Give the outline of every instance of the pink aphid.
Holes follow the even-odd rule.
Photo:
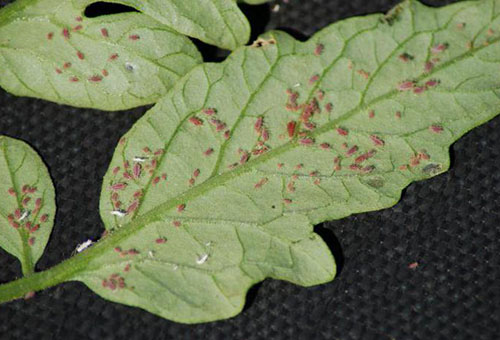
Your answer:
[[[309,83],[312,84],[313,84],[318,81],[320,77],[318,76],[320,75],[315,74],[317,75],[313,75],[309,80]]]
[[[429,61],[425,63],[424,67],[424,71],[427,73],[431,72],[434,67],[434,63],[433,63]]]
[[[83,27],[82,25],[78,25],[72,28],[74,29],[71,30],[75,31],[78,31],[84,28]]]
[[[261,188],[264,185],[268,182],[268,178],[263,178],[258,182],[256,183],[254,187],[257,189]]]
[[[426,87],[433,87],[438,85],[440,83],[436,80],[432,79],[428,81],[425,84]]]
[[[33,246],[35,242],[35,238],[34,237],[30,237],[28,240],[28,244],[31,246]]]
[[[212,148],[207,148],[209,149],[205,150],[203,154],[206,156],[210,156],[214,151],[214,149]]]
[[[42,215],[40,218],[40,222],[43,223],[47,222],[48,220],[48,215],[46,214]]]
[[[113,61],[119,58],[117,57],[120,56],[116,53],[112,54],[111,54],[109,58],[110,61]]]
[[[398,90],[401,91],[408,91],[413,89],[415,85],[416,84],[412,81],[405,81],[398,84]]]
[[[200,174],[200,169],[195,169],[193,173],[193,177],[197,178]]]
[[[42,205],[42,200],[41,198],[37,198],[35,202],[35,207],[36,209],[40,209]]]
[[[25,208],[31,200],[31,198],[29,197],[27,197],[23,199],[22,204]]]
[[[291,138],[295,135],[296,123],[295,121],[291,121],[287,123],[287,128],[288,136]]]
[[[139,40],[140,38],[140,36],[138,35],[130,35],[129,38],[130,40],[135,41]]]
[[[190,117],[189,120],[190,123],[196,126],[200,126],[203,125],[203,121],[200,119],[196,117]]]
[[[342,136],[346,136],[348,135],[348,131],[344,129],[339,127],[339,128],[336,129],[337,133]]]
[[[307,138],[303,138],[299,139],[299,143],[302,145],[306,145],[309,146],[314,144],[314,140],[312,138],[306,137]]]
[[[131,264],[127,264],[124,268],[124,270],[123,268],[124,272],[129,272],[131,267]]]
[[[70,37],[70,33],[68,29],[69,28],[65,28],[62,30],[62,34],[65,39],[69,39]]]
[[[399,111],[398,110],[395,114],[395,116],[397,119],[401,119],[402,115],[403,114]]]
[[[32,233],[36,232],[40,227],[40,225],[38,224],[34,225],[33,227],[29,228],[29,232]]]
[[[329,143],[324,143],[320,144],[320,146],[321,148],[326,150],[331,148],[331,147]]]
[[[258,117],[254,125],[254,130],[259,134],[260,134],[263,126],[263,117]]]
[[[263,129],[262,132],[261,136],[263,141],[265,142],[269,140],[269,131],[267,129]]]
[[[355,145],[352,147],[348,150],[347,149],[346,156],[348,157],[352,155],[358,151],[358,146]]]
[[[101,28],[101,32],[102,36],[106,38],[109,37],[109,34],[107,29],[105,28]]]
[[[129,214],[135,211],[135,209],[136,211],[139,205],[139,202],[138,201],[134,201],[134,202],[130,204],[126,211],[127,213],[128,214]]]
[[[139,178],[141,176],[142,170],[142,165],[139,163],[135,163],[137,164],[134,164],[133,170],[133,174],[135,178]]]
[[[324,45],[322,44],[317,44],[315,48],[314,53],[316,56],[320,56],[323,53],[324,49]]]
[[[184,204],[179,204],[177,207],[177,212],[183,212],[185,209],[186,205]]]
[[[159,149],[157,149],[154,153],[155,156],[159,156],[163,154],[164,154],[165,150],[161,148]]]
[[[160,181],[161,178],[158,176],[154,178],[152,182],[154,184],[152,185],[157,185]]]
[[[359,156],[355,159],[355,163],[361,163],[370,158],[375,154],[375,150],[371,150],[371,151],[365,153]]]
[[[66,69],[70,68],[72,65],[70,62],[66,62],[63,64],[63,68]]]
[[[431,48],[431,52],[434,54],[436,54],[440,53],[444,51],[448,48],[448,44],[446,43],[441,43],[436,45],[435,45]]]
[[[77,57],[81,60],[85,59],[84,58],[84,55],[81,51],[77,51]]]
[[[379,137],[375,135],[371,135],[370,138],[376,147],[377,146],[384,146],[385,144],[385,142]]]
[[[113,172],[113,175],[117,175],[120,170],[120,167],[118,166],[114,168],[112,172]]]
[[[110,188],[112,191],[116,191],[123,190],[127,187],[127,183],[119,182],[117,183],[116,183],[110,186]]]
[[[418,86],[414,88],[413,91],[416,94],[420,94],[424,92],[425,91],[425,87],[421,86]]]
[[[231,135],[231,131],[230,130],[226,130],[224,133],[223,137],[227,140],[230,139]]]
[[[217,111],[213,108],[204,108],[202,111],[202,113],[207,114],[205,115],[211,116],[215,114],[216,112]]]
[[[374,110],[370,110],[368,114],[369,118],[374,118],[375,116],[375,111]]]
[[[440,133],[444,130],[442,126],[436,125],[431,125],[429,128],[430,131],[436,133]]]
[[[165,238],[157,238],[155,241],[156,244],[163,244],[167,242],[167,239]]]
[[[250,154],[248,152],[244,152],[241,157],[240,160],[240,164],[244,164],[249,160]]]
[[[8,194],[15,197],[16,195],[15,189],[13,188],[9,188],[8,190]]]
[[[325,106],[325,110],[329,113],[331,113],[333,109],[333,104],[331,103],[327,103]]]
[[[79,78],[74,76],[72,77],[70,77],[69,80],[71,82],[78,82],[79,80]]]
[[[90,77],[89,76],[89,81],[94,82],[98,82],[102,81],[102,76],[98,75],[94,75]]]
[[[132,175],[127,171],[123,172],[123,178],[127,180],[131,180],[132,179]]]

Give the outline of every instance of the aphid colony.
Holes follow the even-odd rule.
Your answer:
[[[78,32],[84,28],[82,24],[83,18],[79,16],[74,19],[79,23],[71,28],[62,28],[61,35],[64,40],[70,40],[73,32]],[[109,73],[107,69],[101,69],[98,73],[88,76],[87,75],[87,80],[92,83],[100,83],[104,78],[109,76]],[[63,63],[62,67],[56,67],[55,72],[60,75],[66,72],[70,72],[73,65],[69,60]],[[78,60],[75,60],[76,62],[85,60],[86,58],[84,53],[80,50],[76,50],[75,55]],[[103,27],[99,30],[104,39],[108,39],[110,36],[108,29]],[[76,83],[80,81],[81,77],[71,74],[68,78],[69,82]],[[107,62],[111,62],[117,60],[119,56],[117,53],[113,53],[108,57]],[[138,41],[141,37],[136,34],[130,34],[127,38],[131,41]],[[45,35],[49,42],[55,39],[55,35],[54,32],[49,32]],[[125,63],[125,70],[132,71],[136,68],[130,63]]]
[[[12,187],[8,189],[8,194],[17,200],[18,206],[14,211],[7,216],[8,223],[15,229],[19,230],[23,230],[27,233],[28,237],[27,241],[30,246],[34,245],[36,238],[36,233],[48,220],[48,215],[40,213],[43,206],[43,199],[39,196],[36,195],[38,191],[36,187],[25,184],[21,186],[21,191]]]

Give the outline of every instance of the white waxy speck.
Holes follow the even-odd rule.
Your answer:
[[[78,245],[76,249],[77,252],[79,253],[83,251],[89,247],[93,244],[93,241],[89,239],[83,243]]]
[[[26,212],[25,210],[19,219],[19,221],[23,221],[26,217],[28,217],[30,213],[28,213],[30,212],[26,210]]]
[[[174,271],[178,269],[179,266],[176,264],[175,265],[174,263],[173,268]]]
[[[280,8],[280,5],[278,4],[274,5],[272,8],[272,12],[277,13],[275,12],[279,12]]]
[[[213,244],[211,243],[213,242],[209,241],[205,243],[205,246],[209,247]]]
[[[297,83],[292,87],[300,87],[301,85],[301,83]]]
[[[155,255],[154,251],[150,250],[148,253],[148,255],[150,258],[154,258],[155,256]]]
[[[205,263],[208,259],[209,255],[207,254],[203,254],[201,255],[197,258],[196,263],[200,265]]]
[[[133,161],[136,162],[144,162],[149,158],[145,157],[141,157],[137,156],[133,158]]]
[[[126,212],[121,210],[114,210],[110,212],[113,215],[119,217],[124,217],[126,216]]]

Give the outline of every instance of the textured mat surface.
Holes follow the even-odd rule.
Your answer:
[[[404,192],[401,202],[392,208],[377,212],[358,215],[316,227],[334,249],[341,270],[336,280],[328,284],[311,288],[301,288],[284,282],[267,280],[252,290],[246,307],[242,314],[230,320],[191,326],[176,324],[140,310],[105,301],[79,283],[68,283],[39,293],[30,301],[16,301],[0,306],[0,339],[249,339],[398,339],[498,339],[500,332],[500,116],[463,137],[452,148],[452,166],[449,172],[427,181],[413,184]],[[56,186],[58,209],[54,231],[45,254],[37,266],[38,271],[49,268],[71,255],[78,243],[99,237],[103,228],[97,211],[101,181],[118,139],[148,108],[140,108],[125,112],[111,113],[71,108],[33,99],[13,97],[0,89],[0,133],[25,140],[40,153],[48,165]],[[334,21],[351,16],[386,11],[398,1],[290,0],[288,4],[281,3],[278,12],[272,12],[273,5],[246,9],[255,22],[255,31],[278,27],[305,37]],[[19,266],[9,255],[0,250],[0,282],[7,282],[21,275]],[[211,59],[218,54],[213,50],[206,50]],[[409,269],[408,264],[418,262],[418,268]],[[430,4],[443,4],[447,1],[426,2]]]

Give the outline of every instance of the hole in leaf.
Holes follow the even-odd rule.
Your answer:
[[[122,13],[135,12],[140,12],[132,7],[120,4],[104,2],[95,2],[95,3],[88,5],[84,12],[84,15],[89,18],[93,18],[102,16]]]

